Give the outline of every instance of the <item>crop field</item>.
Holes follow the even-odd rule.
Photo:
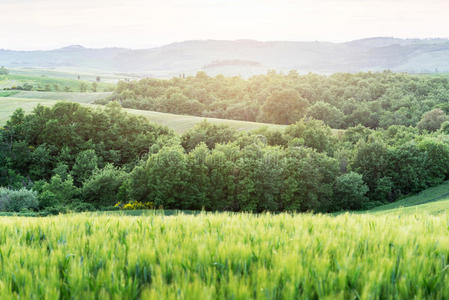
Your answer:
[[[434,216],[419,214],[403,217],[379,215],[344,215],[336,216],[297,214],[263,215],[239,214],[209,214],[164,216],[155,214],[136,217],[83,214],[41,218],[0,217],[0,298],[47,299],[119,299],[251,299],[255,298],[268,299],[421,299],[425,298],[445,299],[449,298],[449,241],[447,215]]]

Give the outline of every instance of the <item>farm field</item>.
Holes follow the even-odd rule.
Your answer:
[[[371,299],[388,298],[403,299],[424,298],[443,299],[449,297],[449,270],[447,215],[432,216],[420,213],[400,218],[394,215],[356,215],[346,214],[338,216],[301,214],[260,215],[223,213],[219,214],[203,213],[194,216],[180,214],[169,217],[157,214],[137,217],[86,214],[40,218],[0,217],[1,256],[0,297],[4,299],[14,298],[63,299],[81,298],[164,299],[349,299]]]

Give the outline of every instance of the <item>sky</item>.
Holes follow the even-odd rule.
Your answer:
[[[81,45],[93,48],[110,47],[147,48],[187,40],[220,39],[224,40],[251,39],[263,41],[281,40],[300,41],[326,41],[339,42],[378,36],[406,38],[449,38],[449,0],[248,0],[0,0],[0,48],[22,50],[52,49],[72,45]]]

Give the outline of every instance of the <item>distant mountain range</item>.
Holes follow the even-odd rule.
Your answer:
[[[213,75],[220,73],[228,75],[249,75],[263,73],[271,69],[285,72],[294,69],[301,73],[311,72],[324,73],[391,70],[401,72],[422,73],[449,72],[449,39],[401,39],[380,37],[365,39],[342,43],[320,42],[301,42],[283,41],[263,42],[251,40],[238,40],[234,41],[210,40],[186,41],[148,49],[137,50],[118,48],[91,49],[80,46],[73,46],[47,51],[24,51],[0,50],[0,65],[12,68],[32,67],[37,68],[60,68],[65,67],[85,69],[95,69],[108,72],[135,73],[151,75],[158,77],[178,75],[182,73],[190,74],[203,70]]]

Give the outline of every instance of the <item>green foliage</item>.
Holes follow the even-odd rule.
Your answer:
[[[447,99],[449,99],[449,81],[446,77],[418,76],[388,72],[376,73],[359,73],[355,74],[339,73],[328,76],[313,74],[301,75],[283,74],[269,72],[265,75],[257,75],[246,80],[240,77],[208,76],[193,76],[185,78],[175,78],[168,80],[144,79],[139,81],[119,82],[111,100],[119,100],[124,107],[180,114],[191,114],[199,116],[251,121],[262,121],[280,124],[294,124],[305,115],[309,117],[321,120],[333,128],[347,128],[360,125],[374,129],[379,127],[386,128],[392,125],[416,126],[424,114],[435,108],[447,109]]]
[[[336,180],[335,191],[337,202],[340,208],[344,209],[348,209],[356,210],[364,208],[368,199],[365,195],[369,190],[368,186],[364,183],[362,175],[358,174],[354,172],[349,173],[339,176]]]
[[[80,192],[78,188],[74,184],[73,179],[70,175],[64,180],[58,175],[54,175],[49,182],[45,183],[42,187],[39,196],[39,204],[40,208],[52,207],[60,205],[68,205],[79,200]]]
[[[445,134],[449,134],[449,121],[446,121],[442,123],[440,128],[441,132]]]
[[[192,151],[195,147],[201,143],[205,143],[209,149],[213,149],[216,144],[228,143],[237,140],[237,131],[224,125],[220,125],[212,124],[206,121],[203,121],[185,133],[181,137],[181,143],[184,149],[188,152]]]
[[[179,147],[164,147],[156,154],[150,156],[145,164],[136,168],[130,176],[130,181],[129,186],[131,199],[142,202],[153,202],[156,207],[173,208],[184,208],[184,191],[186,187],[186,183],[185,179],[188,175],[185,155],[183,149]]]
[[[71,173],[78,183],[82,183],[86,181],[98,168],[98,158],[94,150],[90,149],[81,152],[77,155]]]
[[[0,185],[16,189],[32,187],[38,195],[40,211],[44,213],[89,210],[110,207],[119,202],[125,205],[131,203],[153,203],[156,208],[193,210],[265,212],[300,211],[327,212],[364,209],[399,199],[405,195],[416,193],[449,179],[449,138],[443,129],[433,132],[403,125],[393,125],[385,129],[370,129],[361,125],[342,131],[333,130],[321,120],[302,119],[282,130],[264,127],[252,132],[241,132],[225,126],[202,122],[181,136],[176,136],[168,129],[151,124],[144,119],[123,113],[118,103],[112,102],[104,108],[95,110],[72,103],[59,103],[52,107],[37,106],[32,114],[26,115],[23,110],[17,110],[0,130]],[[356,116],[360,111],[355,100],[346,102],[342,111],[346,116]],[[188,92],[201,98],[202,103],[209,103],[207,93],[201,90]],[[375,88],[369,92],[370,97],[380,97],[381,89]],[[170,96],[182,98],[179,89],[170,89]],[[323,102],[317,102],[316,108],[324,107],[333,109]],[[310,97],[303,88],[299,93],[301,98]],[[203,74],[198,77],[202,80],[211,79]],[[286,96],[295,94],[290,89]]]
[[[25,210],[33,210],[38,208],[38,203],[37,196],[36,192],[29,190],[23,188],[19,190],[12,190],[5,188],[0,187],[0,211],[15,212],[19,212]]]
[[[94,171],[93,175],[84,182],[81,192],[83,200],[92,204],[98,207],[105,206],[111,206],[119,202],[120,188],[124,183],[127,178],[127,173],[114,167],[113,165],[109,164],[102,169]]]
[[[273,92],[272,95],[267,98],[262,108],[263,113],[262,120],[268,122],[282,124],[291,124],[302,117],[305,113],[306,108],[309,104],[307,100],[303,99],[297,91],[293,89],[284,89],[286,90],[277,91]]]
[[[329,127],[325,126],[322,121],[310,120],[299,120],[296,124],[288,126],[285,131],[285,135],[287,136],[287,140],[300,139],[302,144],[305,146],[315,149],[320,152],[325,152],[332,153],[333,135]]]
[[[344,118],[344,114],[337,108],[328,103],[320,101],[315,103],[315,104],[308,108],[307,112],[307,116],[317,120],[322,120],[324,123],[333,128],[340,128]]]
[[[417,125],[418,128],[422,130],[435,131],[439,129],[444,122],[448,120],[448,118],[446,114],[442,110],[438,109],[434,109],[424,114],[421,119]]]

